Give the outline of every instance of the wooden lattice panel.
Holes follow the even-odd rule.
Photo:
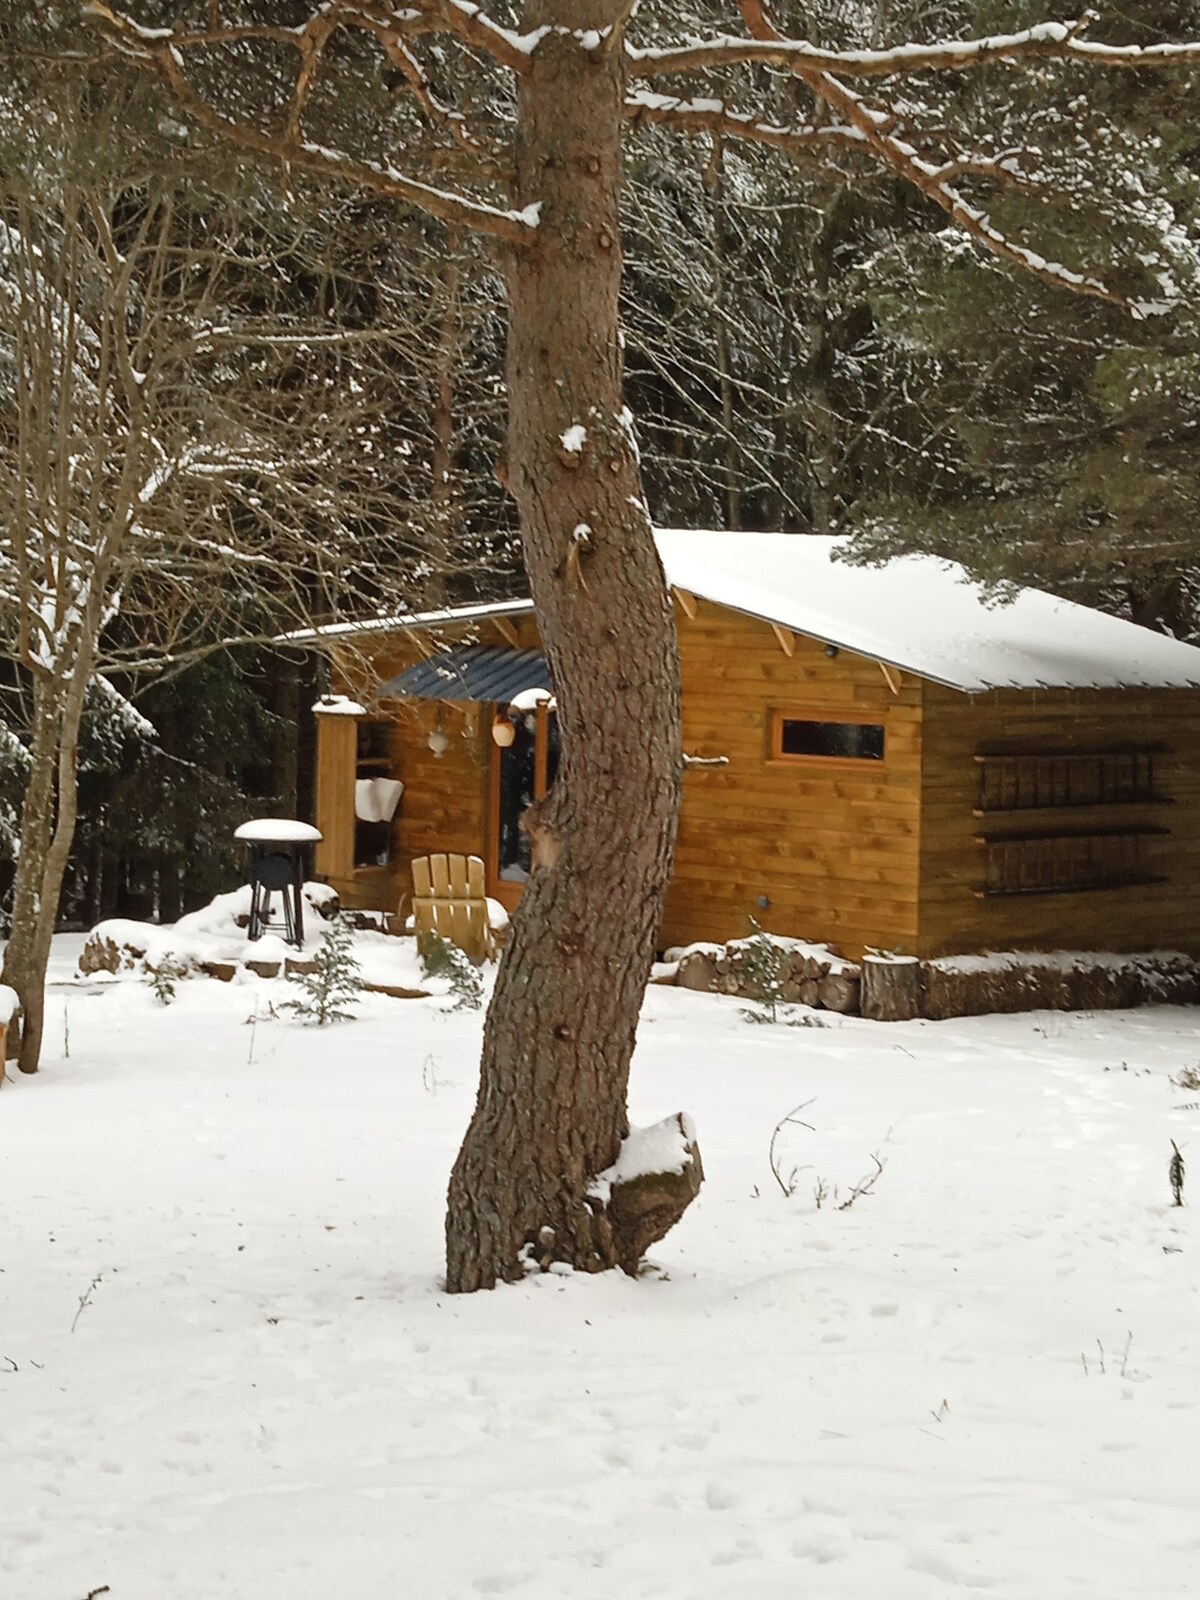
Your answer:
[[[1162,752],[1150,748],[1099,752],[1059,752],[1004,754],[979,753],[975,758],[981,769],[977,814],[1006,811],[1158,803],[1155,776],[1155,757]]]

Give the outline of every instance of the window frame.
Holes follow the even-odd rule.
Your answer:
[[[827,708],[822,709],[772,706],[769,715],[767,764],[784,766],[812,766],[820,768],[840,768],[861,772],[880,771],[887,768],[889,744],[886,712],[882,710],[858,712]],[[879,727],[883,734],[883,754],[878,757],[789,753],[783,750],[783,724],[789,721],[830,724]]]

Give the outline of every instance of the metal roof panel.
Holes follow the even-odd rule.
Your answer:
[[[380,698],[427,698],[443,700],[485,702],[506,705],[527,689],[553,689],[548,664],[540,651],[499,646],[470,645],[446,650],[413,665],[379,686],[377,692]]]

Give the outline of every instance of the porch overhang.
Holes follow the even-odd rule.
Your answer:
[[[553,687],[547,662],[538,649],[516,649],[505,646],[470,645],[446,650],[419,662],[378,686],[377,694],[380,699],[411,698],[490,703],[508,705],[524,691],[535,689],[551,691]]]

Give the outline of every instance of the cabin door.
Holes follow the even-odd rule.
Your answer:
[[[542,705],[535,710],[514,717],[514,741],[506,746],[491,745],[490,812],[488,859],[488,893],[510,910],[515,908],[531,870],[531,843],[519,824],[522,815],[529,805],[546,794],[556,774],[560,754],[556,713]]]

